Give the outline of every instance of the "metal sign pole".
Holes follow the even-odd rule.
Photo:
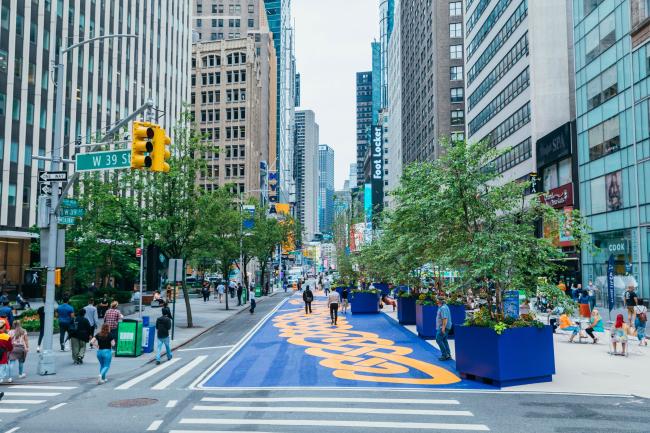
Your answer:
[[[142,306],[143,286],[143,282],[144,248],[144,236],[141,235],[140,250],[140,267],[139,290],[139,319],[142,320]]]
[[[176,290],[177,274],[176,269],[177,271],[177,259],[171,259],[174,260],[174,264],[172,292],[173,300],[172,324],[172,332],[171,337],[172,341],[174,339],[175,321],[175,316],[176,294]]]

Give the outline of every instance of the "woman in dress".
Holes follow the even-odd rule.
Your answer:
[[[16,320],[14,323],[14,328],[9,333],[12,340],[13,349],[9,355],[10,368],[10,373],[8,381],[11,383],[15,364],[18,364],[18,377],[21,378],[27,377],[24,373],[24,365],[29,348],[29,340],[28,335],[24,328],[22,328],[20,321]]]

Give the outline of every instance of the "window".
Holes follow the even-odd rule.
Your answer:
[[[454,103],[462,103],[464,98],[464,90],[461,86],[460,88],[451,88],[451,102]]]
[[[462,24],[460,23],[451,23],[449,26],[450,34],[450,38],[461,38],[462,36]]]
[[[4,93],[0,93],[0,117],[5,116],[6,112],[6,94]]]
[[[513,0],[499,0],[499,1],[492,10],[481,26],[478,30],[476,35],[468,45],[468,59],[471,58],[474,53],[481,44],[487,37],[505,11],[512,1]],[[517,14],[516,10],[513,16]]]
[[[249,28],[253,28],[255,24],[254,23],[254,19],[250,18],[247,21],[249,22],[247,23]]]
[[[604,0],[583,0],[584,8],[584,12],[583,16],[587,16],[588,15],[600,5]]]
[[[613,13],[607,17],[595,28],[586,35],[585,40],[586,63],[589,63],[612,46],[616,42],[615,19],[615,14]]]
[[[17,121],[20,120],[21,102],[22,101],[18,98],[14,98],[13,101],[13,105],[12,118]]]
[[[200,28],[201,26],[202,28],[202,19],[197,19],[196,26]]]
[[[590,160],[594,160],[619,150],[620,146],[620,138],[619,119],[617,115],[592,128],[588,132],[589,152]]]
[[[15,184],[11,184],[9,185],[8,194],[8,201],[9,206],[15,206],[16,204],[16,186]]]
[[[254,6],[253,4],[249,4],[248,7],[248,13],[254,13]]]
[[[462,14],[462,2],[458,1],[456,2],[451,2],[449,5],[450,16],[452,17],[457,16],[461,16]]]
[[[490,146],[494,147],[518,130],[530,121],[530,102],[528,102],[509,117],[483,138],[480,140],[489,140]]]
[[[620,210],[623,206],[622,182],[621,181],[622,175],[622,171],[618,171],[605,175],[605,181],[606,193],[607,211],[613,211]]]
[[[498,157],[487,165],[493,168],[498,173],[500,174],[531,158],[532,154],[531,149],[531,139],[527,137],[527,139],[513,147],[513,148]]]
[[[605,177],[601,177],[594,179],[590,182],[591,208],[591,213],[593,214],[605,212],[607,208],[605,198]]]
[[[451,45],[450,48],[450,59],[462,59],[463,57],[463,46],[461,45]]]
[[[451,141],[453,142],[464,141],[464,133],[462,132],[452,132],[451,135]]]
[[[17,35],[21,37],[23,36],[24,32],[24,19],[23,15],[17,14],[16,17],[15,30]]]
[[[543,172],[543,185],[544,191],[549,191],[572,182],[572,166],[571,168],[572,160],[570,156],[545,168]]]
[[[27,106],[26,121],[28,125],[32,126],[34,123],[34,104],[28,102]]]
[[[9,30],[9,10],[8,6],[3,5],[1,9],[1,28],[5,30]]]
[[[16,141],[12,141],[10,151],[10,161],[15,163],[18,162],[18,157],[19,149],[18,142]]]
[[[451,113],[451,125],[462,125],[464,122],[464,111],[462,110],[452,110]]]
[[[463,80],[463,67],[461,66],[452,66],[450,69],[450,78],[452,81]]]
[[[597,77],[587,83],[587,95],[588,109],[590,110],[600,105],[613,97],[618,93],[617,78],[617,67],[614,65],[603,72]]]

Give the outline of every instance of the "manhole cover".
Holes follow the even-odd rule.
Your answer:
[[[127,408],[145,406],[151,405],[157,403],[158,401],[157,399],[145,398],[137,398],[135,399],[131,399],[119,400],[109,403],[109,407],[123,408]]]

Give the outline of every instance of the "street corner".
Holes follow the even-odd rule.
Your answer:
[[[440,362],[440,351],[402,327],[383,314],[365,315],[340,314],[337,326],[332,326],[325,298],[317,297],[312,305],[313,314],[305,314],[302,301],[295,295],[279,306],[241,346],[232,356],[210,373],[200,387],[206,389],[228,387],[253,388],[300,387],[389,387],[412,388],[497,389],[488,385],[460,378],[456,373],[453,361]]]

